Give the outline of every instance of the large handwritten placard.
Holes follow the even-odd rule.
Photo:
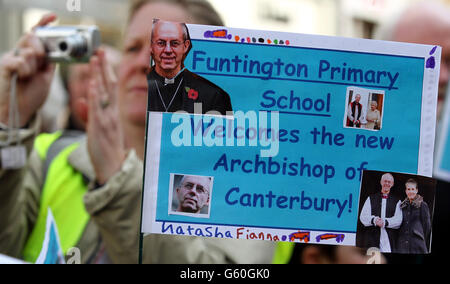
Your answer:
[[[156,233],[242,239],[254,239],[354,245],[358,219],[358,209],[362,173],[366,170],[407,173],[428,176],[432,174],[436,99],[441,49],[438,47],[356,39],[188,25],[193,47],[185,61],[186,69],[209,80],[229,94],[233,110],[228,116],[165,113],[149,112],[148,121],[142,231],[146,233]],[[187,89],[188,98],[196,99],[198,92]],[[187,191],[196,192],[188,197]],[[196,110],[201,114],[201,105]]]

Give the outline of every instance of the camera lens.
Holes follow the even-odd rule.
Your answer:
[[[80,58],[84,56],[85,56],[88,50],[88,44],[86,39],[82,36],[79,34],[67,37],[65,41],[60,42],[60,47],[61,51],[66,52],[71,56],[75,58]]]
[[[65,52],[67,51],[68,47],[67,43],[63,41],[64,42],[60,42],[59,45],[59,47],[60,51]]]

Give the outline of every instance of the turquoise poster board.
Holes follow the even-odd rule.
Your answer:
[[[211,237],[355,245],[361,181],[364,170],[370,170],[432,176],[436,99],[441,47],[367,40],[193,25],[188,25],[193,46],[185,61],[186,68],[223,89],[230,97],[233,111],[222,117],[213,112],[203,115],[199,104],[197,114],[148,112],[148,120],[144,188],[142,232]],[[188,177],[206,180],[208,200],[201,213],[181,212],[177,208],[178,189]]]

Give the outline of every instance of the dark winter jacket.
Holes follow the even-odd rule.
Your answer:
[[[396,250],[397,253],[414,254],[423,254],[428,253],[430,248],[431,226],[431,221],[429,208],[427,204],[420,195],[417,195],[415,199],[411,202],[407,198],[401,203],[401,207],[403,215],[403,220],[399,232]]]

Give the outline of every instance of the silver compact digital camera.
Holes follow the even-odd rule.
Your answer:
[[[90,57],[92,56],[101,44],[101,38],[99,30],[96,26],[56,26],[54,27],[40,27],[35,29],[35,34],[44,44],[47,54],[47,58],[52,62],[77,63],[82,63],[89,62]]]

